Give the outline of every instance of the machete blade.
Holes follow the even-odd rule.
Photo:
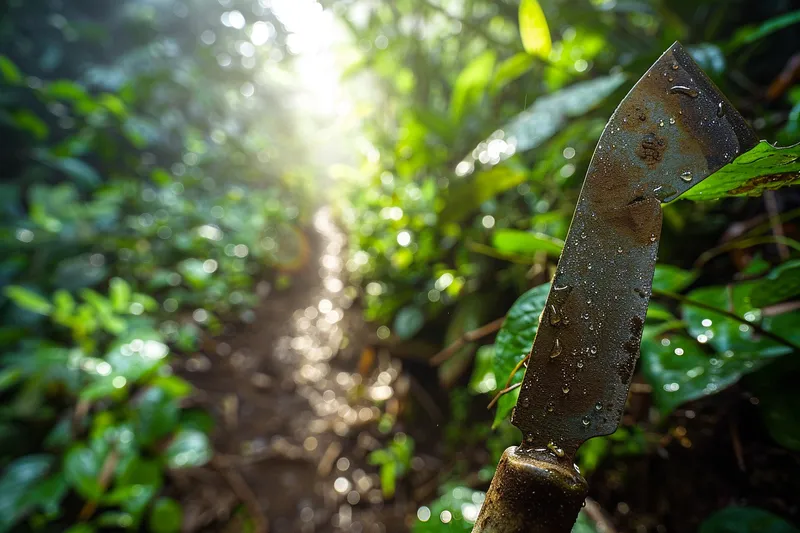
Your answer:
[[[665,52],[627,94],[607,124],[590,164],[533,346],[512,422],[523,431],[522,449],[553,452],[561,461],[570,462],[579,445],[589,438],[612,433],[620,421],[640,348],[641,336],[650,295],[661,229],[661,201],[670,201],[756,144],[758,140],[740,115],[677,42]]]

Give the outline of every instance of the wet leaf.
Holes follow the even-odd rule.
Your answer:
[[[551,51],[552,44],[549,27],[543,11],[537,0],[522,0],[519,9],[519,25],[520,33],[524,49],[529,54],[547,59]]]
[[[181,505],[176,501],[170,498],[160,498],[155,503],[152,510],[149,521],[150,529],[153,533],[178,533],[181,529],[183,518],[183,511]]]
[[[516,365],[529,354],[539,325],[539,318],[544,308],[551,284],[543,284],[524,293],[512,306],[501,329],[498,333],[495,343],[496,354],[494,364],[494,370],[498,390],[503,389],[509,376]],[[509,415],[516,403],[519,393],[518,389],[509,394],[506,394],[499,399],[494,421],[494,427]],[[511,384],[519,383],[524,375],[524,368],[520,368],[513,376]]]
[[[799,530],[780,517],[762,509],[751,507],[729,507],[716,512],[704,521],[699,528],[698,533],[800,533]]]
[[[763,329],[783,335],[790,341],[798,342],[800,338],[800,313],[787,313],[775,316],[761,317],[761,311],[752,305],[752,295],[758,292],[761,282],[752,281],[734,284],[730,288],[719,286],[704,287],[690,292],[687,296],[688,300],[698,302],[722,310],[730,311],[742,319],[736,320],[729,316],[685,303],[681,306],[683,319],[686,323],[689,333],[694,337],[713,346],[718,353],[729,356],[729,352],[737,353],[749,353],[763,357],[773,357],[791,352],[791,348],[766,336],[760,336],[749,323],[758,323]]]
[[[598,533],[598,531],[593,520],[590,519],[583,509],[579,514],[576,522],[571,531],[571,533]]]
[[[745,374],[755,371],[770,360],[757,354],[743,353],[734,355],[708,354],[699,342],[682,334],[673,334],[663,335],[643,335],[641,351],[643,373],[653,388],[653,399],[663,413],[669,413],[683,403],[716,393],[735,383]]]
[[[554,237],[541,233],[529,232],[510,229],[500,229],[495,231],[492,237],[493,246],[501,252],[509,254],[528,256],[533,256],[536,252],[543,251],[553,257],[559,257],[564,245],[563,241]]]
[[[406,306],[398,311],[395,317],[393,325],[393,330],[398,337],[404,340],[410,339],[416,335],[425,323],[425,317],[424,313],[419,307],[413,306]]]
[[[509,161],[501,165],[496,166],[488,170],[478,172],[468,177],[454,180],[450,188],[449,194],[446,205],[440,216],[442,223],[459,222],[480,207],[483,203],[501,193],[515,187],[526,180],[528,175],[527,170],[520,166]]]
[[[766,141],[762,141],[746,153],[740,155],[733,161],[682,194],[679,198],[691,200],[709,200],[737,196],[758,196],[769,190],[773,190],[800,182],[800,144],[784,148],[776,148]]]
[[[687,271],[671,265],[661,264],[656,265],[652,288],[658,290],[672,292],[680,292],[691,284],[697,277],[697,273],[693,271]]]
[[[191,429],[183,429],[176,434],[165,451],[164,455],[170,468],[181,468],[201,466],[208,462],[211,458],[213,453],[207,435],[199,431]]]

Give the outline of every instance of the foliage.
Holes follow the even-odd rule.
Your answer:
[[[379,474],[382,489],[383,493],[386,498],[392,498],[395,492],[398,479],[403,477],[409,469],[414,450],[414,440],[403,433],[397,433],[386,448],[375,450],[371,452],[368,458],[369,463],[380,467]]]
[[[482,301],[486,324],[511,308],[493,345],[459,348],[462,353],[476,353],[470,378],[465,364],[448,373],[453,425],[467,423],[459,384],[488,399],[521,379],[525,369],[513,370],[530,349],[552,275],[590,158],[606,121],[627,90],[671,43],[679,39],[762,137],[780,142],[784,150],[764,142],[683,195],[686,200],[724,199],[716,202],[674,202],[664,207],[663,231],[639,373],[653,388],[652,400],[664,415],[684,403],[717,394],[738,381],[768,399],[765,375],[797,349],[797,315],[790,299],[797,297],[795,264],[799,247],[792,235],[770,234],[796,216],[792,190],[780,197],[786,213],[770,214],[770,221],[741,226],[743,220],[763,211],[761,200],[749,198],[796,182],[796,144],[800,139],[800,93],[780,73],[791,58],[782,48],[798,44],[787,28],[797,22],[797,14],[763,6],[755,13],[737,4],[719,12],[711,1],[662,3],[534,1],[468,2],[407,0],[360,9],[343,2],[335,5],[359,43],[365,43],[348,77],[368,72],[384,90],[368,113],[365,158],[355,171],[336,170],[350,201],[341,216],[350,229],[352,256],[346,267],[363,287],[366,318],[393,326],[406,338],[405,318],[413,316],[415,337],[444,346],[452,344],[451,326],[468,300]],[[641,427],[629,424],[612,436],[591,440],[581,451],[578,459],[589,472],[614,455],[649,453],[651,449]],[[795,415],[777,401],[765,401],[758,407],[777,444],[796,447]],[[780,109],[780,118],[735,82],[743,75],[769,87],[769,106]],[[499,398],[494,425],[502,432],[518,395],[516,390]],[[448,441],[466,446],[472,432],[448,426]],[[431,506],[430,520],[417,522],[419,532],[442,526]],[[733,237],[720,246],[720,237],[730,228],[744,228]],[[791,384],[772,395],[786,398]],[[515,443],[510,433],[502,443]]]
[[[304,262],[305,239],[302,232],[309,205],[301,168],[291,166],[284,152],[298,153],[283,121],[287,115],[266,77],[251,83],[256,65],[274,74],[282,70],[283,40],[273,15],[253,1],[221,4],[135,2],[102,6],[89,2],[9,2],[0,27],[0,40],[7,55],[0,56],[0,128],[7,143],[0,152],[7,178],[0,187],[1,355],[0,476],[0,531],[51,530],[82,532],[115,529],[173,532],[181,530],[183,511],[178,502],[162,496],[168,470],[204,465],[212,456],[209,415],[183,406],[192,386],[171,372],[170,358],[195,351],[205,337],[222,332],[223,321],[253,320],[252,308],[265,290],[255,290],[258,277],[278,281]],[[256,21],[269,30],[271,43],[256,53],[249,40]],[[255,94],[274,108],[268,120],[252,118]],[[248,12],[249,25],[229,22],[230,13]]]
[[[716,513],[707,519],[700,527],[699,533],[753,533],[757,532],[770,533],[795,533],[799,530],[776,515],[760,509],[748,507],[729,507]]]

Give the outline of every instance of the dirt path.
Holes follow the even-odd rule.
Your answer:
[[[257,506],[270,532],[315,532],[338,531],[375,533],[407,531],[406,518],[411,511],[400,495],[390,502],[384,502],[376,467],[367,464],[367,454],[388,438],[377,430],[377,421],[397,407],[397,396],[406,388],[397,362],[362,356],[364,326],[359,309],[354,309],[342,282],[344,236],[332,222],[326,208],[315,215],[311,259],[289,290],[272,292],[256,312],[256,321],[229,338],[218,338],[214,348],[187,361],[180,372],[197,386],[203,403],[212,409],[218,424],[213,437],[219,454],[211,467],[178,480],[182,492],[189,489],[186,530],[239,531],[240,524],[232,513],[241,500],[249,500],[251,511]]]

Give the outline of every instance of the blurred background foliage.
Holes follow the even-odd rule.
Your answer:
[[[0,186],[0,284],[0,396],[0,531],[181,530],[182,510],[166,487],[165,470],[205,464],[213,454],[207,435],[214,420],[186,402],[192,386],[170,370],[169,358],[191,353],[230,324],[254,321],[253,307],[271,291],[287,286],[310,252],[304,229],[316,204],[329,201],[349,234],[348,273],[376,330],[374,342],[409,360],[409,368],[447,400],[447,423],[433,431],[410,409],[405,431],[369,456],[390,500],[409,474],[412,455],[431,430],[438,440],[432,449],[449,465],[417,502],[414,532],[470,531],[499,455],[520,437],[507,419],[516,399],[513,392],[500,397],[492,415],[483,409],[490,399],[523,376],[517,364],[530,346],[537,324],[520,308],[540,310],[593,149],[611,112],[636,80],[670,44],[679,39],[762,137],[785,147],[800,141],[800,7],[796,1],[650,0],[326,0],[319,2],[341,22],[351,42],[342,53],[353,60],[340,76],[359,101],[347,110],[357,131],[339,155],[312,141],[304,108],[293,103],[292,35],[263,0],[147,0],[99,3],[89,0],[8,0],[0,10],[0,159],[5,176]],[[796,356],[800,341],[798,235],[799,195],[792,189],[709,202],[678,201],[665,206],[659,268],[630,409],[616,434],[587,442],[577,460],[602,505],[624,500],[626,457],[657,457],[694,446],[686,428],[702,417],[728,432],[727,411],[756,410],[741,430],[797,473],[800,442]],[[796,531],[797,507],[790,497],[795,484],[760,484],[746,506],[718,511],[728,500],[640,517],[617,505],[612,518],[623,531],[699,530],[703,533],[734,531]],[[324,176],[312,163],[318,151],[336,163]],[[597,521],[582,514],[574,531],[595,531]]]

